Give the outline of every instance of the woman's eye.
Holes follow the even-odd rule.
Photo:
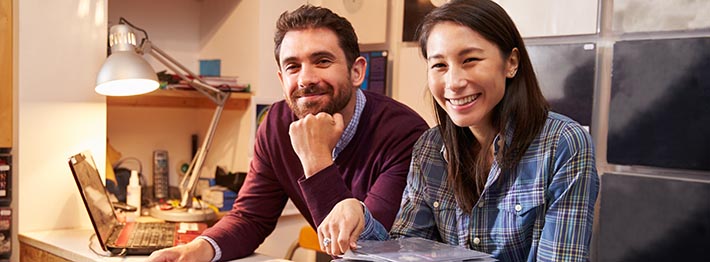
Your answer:
[[[464,63],[475,62],[475,61],[479,61],[482,59],[476,58],[468,58],[464,60]]]
[[[430,67],[433,69],[441,68],[445,67],[445,64],[441,63],[438,63],[434,64]]]

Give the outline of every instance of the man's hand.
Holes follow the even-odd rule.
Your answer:
[[[336,204],[329,214],[321,223],[318,227],[318,236],[321,247],[328,255],[337,256],[344,254],[349,249],[356,249],[359,236],[362,232],[364,227],[364,211],[360,201],[354,198],[348,198]],[[328,246],[323,244],[326,238],[331,240]]]
[[[211,261],[214,256],[214,250],[210,243],[203,239],[195,239],[189,243],[182,245],[164,249],[153,252],[146,261],[153,262],[168,262],[197,261]]]
[[[332,115],[322,112],[315,115],[308,115],[297,121],[291,123],[289,130],[292,146],[299,158],[304,168],[304,173],[307,178],[333,164],[332,156],[332,152],[344,130],[344,125],[342,115],[338,113]]]

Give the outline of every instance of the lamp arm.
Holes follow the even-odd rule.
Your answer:
[[[142,52],[149,54],[171,70],[182,79],[186,81],[189,85],[197,90],[217,104],[223,103],[226,101],[225,96],[229,98],[229,93],[220,90],[206,83],[197,75],[171,57],[161,49],[154,45],[150,40],[146,40],[141,47]]]
[[[218,89],[206,83],[198,76],[157,47],[150,42],[150,40],[146,40],[141,46],[142,53],[148,53],[163,64],[198,91],[213,101],[217,106],[215,110],[205,137],[195,156],[192,160],[185,176],[181,181],[179,185],[181,196],[180,208],[188,208],[192,207],[192,199],[194,196],[201,170],[210,147],[226,101],[230,97],[230,93]],[[191,77],[193,78],[188,78],[186,74]]]
[[[180,207],[184,208],[188,208],[192,206],[192,201],[197,185],[197,180],[201,177],[199,173],[203,164],[212,142],[214,135],[216,129],[224,107],[224,103],[218,104],[213,115],[211,122],[201,146],[196,153],[195,157],[192,161],[186,175],[180,183],[181,199]],[[188,185],[184,185],[186,181]]]
[[[191,177],[192,171],[194,168],[196,161],[199,158],[195,157],[198,155],[199,151],[201,151],[202,147],[200,147],[196,153],[195,151],[195,156],[191,161],[188,168],[185,173],[187,175],[184,175],[179,183],[179,190],[181,194],[181,202],[183,197],[182,194],[186,191],[188,187],[187,186]]]

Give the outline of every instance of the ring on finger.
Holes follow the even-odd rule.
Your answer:
[[[323,244],[326,248],[327,247],[330,245],[331,241],[331,239],[327,237],[326,236],[323,240]]]

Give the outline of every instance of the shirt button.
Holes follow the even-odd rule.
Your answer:
[[[476,237],[473,239],[473,243],[477,245],[480,244],[481,241],[480,238]]]
[[[479,202],[478,205],[479,208],[481,208],[485,205],[484,204],[483,202]]]
[[[433,207],[438,208],[439,206],[439,202],[434,202],[433,205]]]
[[[514,205],[516,206],[514,207],[517,212],[518,210],[518,212],[522,210],[522,206],[520,204],[516,204],[518,205]]]

